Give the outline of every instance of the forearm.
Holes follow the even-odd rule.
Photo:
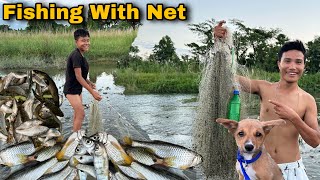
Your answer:
[[[297,116],[293,119],[291,121],[294,125],[303,139],[306,143],[314,148],[315,148],[319,145],[320,141],[320,134],[319,129],[316,130],[308,126],[301,118]]]
[[[88,83],[87,79],[86,81],[82,76],[78,77],[80,76],[76,76],[77,81],[86,89],[92,94],[93,89],[91,87]]]
[[[251,84],[251,79],[248,78],[243,76],[237,75],[236,74],[235,78],[238,83],[239,81],[240,89],[243,91],[249,93],[255,93],[257,92],[253,92],[252,83]]]

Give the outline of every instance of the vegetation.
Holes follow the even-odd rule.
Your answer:
[[[75,47],[72,33],[66,31],[57,33],[47,32],[7,31],[9,32],[0,32],[1,41],[0,46],[0,67],[5,69],[16,68],[30,68],[37,67],[41,68],[46,67],[54,67],[63,68],[65,65],[65,61],[69,54]],[[137,35],[137,31],[129,30],[118,30],[100,31],[90,31],[91,41],[91,46],[89,51],[85,56],[90,60],[110,60],[125,56],[129,53],[130,46]]]

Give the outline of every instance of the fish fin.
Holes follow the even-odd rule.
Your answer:
[[[73,164],[75,168],[80,162],[74,157],[73,158]]]
[[[35,161],[37,159],[37,155],[31,155],[33,156],[28,156],[27,158],[27,162],[31,161]]]
[[[179,169],[184,170],[185,170],[189,168],[189,166],[185,165],[184,166],[180,166]]]
[[[124,152],[121,152],[121,155],[124,160],[124,161],[126,165],[130,165],[133,161],[132,157],[128,155]]]
[[[175,161],[176,157],[166,157],[168,158],[164,158],[163,161],[162,165],[170,167],[174,167],[174,159]]]
[[[62,142],[63,140],[63,135],[59,136],[58,136],[56,140],[56,142]]]
[[[74,138],[73,140],[69,140],[69,142],[67,139],[67,141],[60,151],[56,154],[56,159],[57,157],[58,161],[65,160],[64,158],[66,158],[64,156],[66,152],[66,149],[71,145],[69,144],[74,143],[72,142],[76,140]]]
[[[22,162],[20,163],[24,164],[28,162],[28,156],[23,154],[17,154],[18,159],[19,157],[19,162]]]
[[[56,158],[58,159],[58,161],[64,160],[64,156],[66,148],[65,148],[61,150],[56,154]]]
[[[126,136],[123,138],[123,140],[125,144],[126,145],[130,145],[131,146],[133,141],[130,137]]]

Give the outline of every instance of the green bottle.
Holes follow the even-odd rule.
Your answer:
[[[234,94],[232,98],[229,103],[228,110],[228,119],[234,120],[239,122],[240,120],[240,114],[241,104],[239,94],[239,90],[234,90],[233,93]]]

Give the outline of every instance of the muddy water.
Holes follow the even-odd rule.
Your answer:
[[[114,79],[110,71],[106,73],[102,72],[96,73],[95,77],[96,81],[97,89],[103,97],[103,101],[98,102],[103,120],[105,130],[119,138],[129,135],[137,139],[158,139],[182,145],[186,147],[192,148],[191,136],[192,124],[196,114],[197,102],[184,103],[185,100],[197,97],[197,95],[184,94],[162,95],[149,94],[145,95],[123,95],[124,88],[114,84]],[[307,170],[308,175],[311,180],[320,180],[320,147],[314,149],[305,144],[301,146],[302,157]],[[72,130],[72,109],[66,98],[61,107],[65,115],[63,122],[63,134],[68,135]],[[62,93],[64,78],[64,72],[55,72],[50,73],[57,85],[60,92]],[[85,89],[83,95],[84,104],[90,104],[93,99]],[[86,119],[83,127],[88,128],[89,108],[86,108]],[[200,173],[191,175],[192,176],[201,179]],[[317,95],[317,102],[320,103],[320,95]],[[4,169],[0,167],[1,175]]]

